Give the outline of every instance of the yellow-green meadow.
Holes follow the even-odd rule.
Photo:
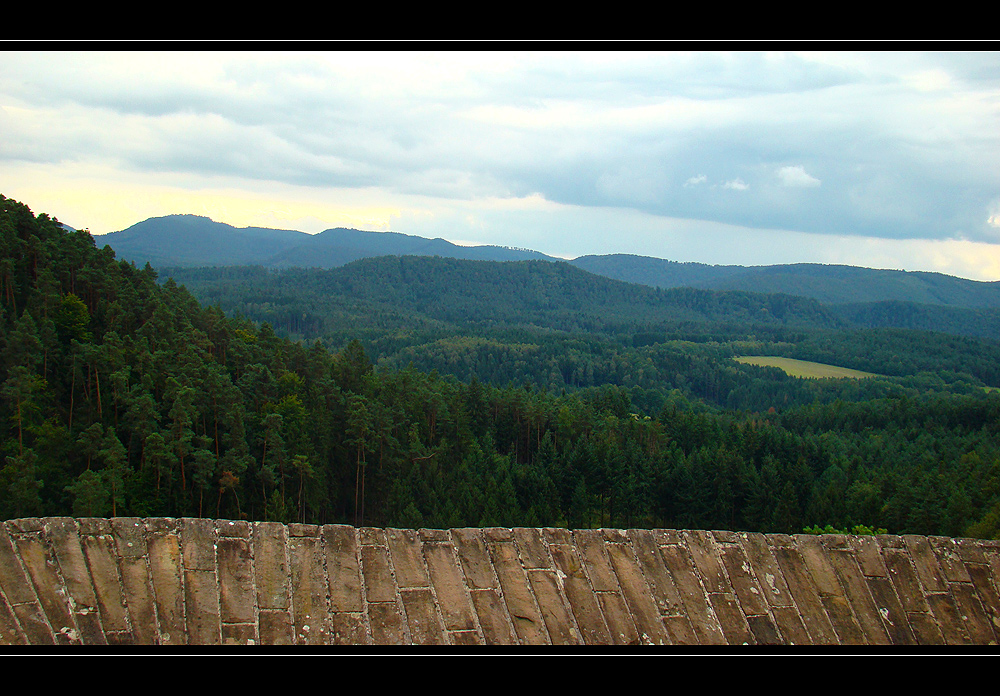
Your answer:
[[[734,359],[741,363],[762,366],[778,367],[791,376],[807,378],[864,378],[878,376],[873,373],[831,365],[782,357],[768,356],[741,356]]]

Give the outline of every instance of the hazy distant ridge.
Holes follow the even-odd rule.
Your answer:
[[[686,286],[718,290],[738,290],[763,293],[782,293],[813,298],[825,304],[838,304],[892,301],[971,308],[1000,308],[1000,282],[986,282],[970,280],[933,272],[884,270],[842,265],[828,265],[807,263],[764,266],[717,266],[695,263],[681,263],[646,257],[620,255],[584,256],[570,262],[584,270],[620,280],[666,288]]]
[[[298,231],[261,228],[239,228],[196,215],[173,215],[145,220],[122,231],[101,236],[98,241],[111,245],[117,255],[142,267],[147,261],[156,267],[259,265],[272,268],[336,268],[364,258],[383,256],[433,256],[469,260],[509,261],[560,260],[535,251],[497,246],[462,247],[440,238],[432,239],[398,233],[335,228],[313,235]],[[804,264],[760,266],[718,265],[679,262],[626,254],[582,256],[568,263],[586,271],[617,280],[662,288],[684,287],[786,294],[815,299],[824,304],[853,304],[877,302],[901,302],[981,310],[1000,308],[1000,282],[978,282],[937,273],[882,270],[840,265]]]
[[[148,261],[154,266],[204,266],[259,265],[276,268],[299,267],[335,268],[363,258],[388,255],[424,255],[476,260],[555,260],[538,252],[493,246],[463,247],[441,239],[430,239],[393,232],[376,232],[342,228],[332,228],[315,235],[297,231],[260,228],[239,228],[196,215],[171,215],[146,220],[121,231],[99,237],[98,242],[110,245],[118,256],[142,266]]]

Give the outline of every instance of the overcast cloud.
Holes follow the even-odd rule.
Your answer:
[[[295,228],[313,232],[340,225],[532,248],[561,257],[620,252],[711,263],[824,262],[939,271],[986,280],[1000,280],[1000,53],[834,53],[462,52],[194,53],[142,52],[76,53],[17,51],[0,54],[0,193],[96,233],[112,232],[154,215],[196,212],[230,224]]]

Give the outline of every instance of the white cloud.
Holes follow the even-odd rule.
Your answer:
[[[990,205],[989,216],[987,219],[987,224],[991,227],[996,228],[1000,228],[1000,200],[996,200]]]
[[[782,185],[788,187],[817,187],[821,184],[820,180],[808,174],[802,166],[786,166],[779,169],[777,173]]]
[[[308,219],[311,230],[325,222],[443,236],[449,225],[465,229],[459,210],[478,221],[498,215],[498,205],[523,204],[533,195],[547,204],[543,211],[527,210],[513,225],[501,214],[490,242],[545,249],[549,254],[586,253],[623,244],[621,228],[641,223],[648,231],[659,218],[761,229],[762,240],[779,228],[831,236],[831,244],[882,236],[894,240],[885,254],[899,255],[913,240],[962,237],[1000,248],[1000,53],[844,52],[803,54],[716,52],[65,52],[0,51],[0,192],[62,218],[79,209],[80,217],[66,222],[96,230],[120,229],[149,215],[169,212],[236,214],[245,208],[271,224]],[[603,220],[585,234],[567,210]],[[48,201],[71,196],[73,208],[48,208]],[[757,245],[778,259],[781,245]],[[228,212],[213,207],[212,197],[226,201]],[[941,253],[958,253],[964,246],[937,247]],[[279,200],[278,211],[254,202]],[[181,194],[198,194],[184,210]],[[703,260],[693,247],[686,260]],[[716,252],[705,242],[704,260]],[[576,230],[565,238],[552,230]]]

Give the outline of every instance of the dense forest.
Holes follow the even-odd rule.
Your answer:
[[[1000,530],[1000,346],[993,341],[916,330],[851,328],[840,315],[808,299],[741,292],[645,288],[594,277],[566,264],[540,262],[493,263],[417,257],[365,259],[334,270],[192,269],[186,275],[120,260],[85,231],[73,231],[15,201],[0,197],[0,440],[0,517],[152,515],[258,519],[407,527],[524,526],[705,528],[797,532],[807,527],[882,528],[894,532],[996,538]],[[880,376],[864,380],[807,380],[731,360],[752,353],[782,355],[868,370]]]

